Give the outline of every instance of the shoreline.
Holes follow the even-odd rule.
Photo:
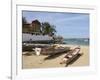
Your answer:
[[[36,45],[40,45],[47,46],[48,45],[48,46],[52,45],[56,45],[67,46],[90,46],[88,45],[77,44],[41,44],[29,43],[25,43],[23,44],[29,46]]]

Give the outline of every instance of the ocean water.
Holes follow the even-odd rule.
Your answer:
[[[66,44],[77,45],[85,45],[89,46],[89,40],[90,42],[89,38],[67,38],[69,39],[64,39],[64,41],[62,41]]]

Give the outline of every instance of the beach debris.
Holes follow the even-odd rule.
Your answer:
[[[33,50],[34,50],[36,55],[39,56],[41,52],[41,48],[33,48]]]

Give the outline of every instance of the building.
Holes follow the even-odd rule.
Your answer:
[[[33,22],[29,24],[30,23],[25,23],[22,28],[23,28],[22,31],[24,33],[29,33],[36,34],[40,34],[41,30],[41,23],[37,20],[33,20],[35,21],[31,21]]]
[[[23,33],[22,36],[22,40],[23,44],[24,42],[28,42],[39,43],[52,43],[53,42],[53,38],[48,35],[33,35],[29,33]]]
[[[27,42],[40,43],[56,43],[54,42],[59,43],[60,42],[61,43],[63,38],[61,37],[56,37],[52,36],[49,34],[50,35],[47,34],[43,35],[41,29],[41,23],[37,20],[32,21],[29,25],[29,23],[25,23],[22,28],[22,42]]]
[[[33,32],[40,32],[41,30],[41,24],[38,20],[34,20],[33,22],[32,20],[31,29]]]

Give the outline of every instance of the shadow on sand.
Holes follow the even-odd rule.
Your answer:
[[[52,55],[54,54],[48,56],[45,58],[44,59],[44,60],[48,60],[56,58],[62,55],[67,53],[68,52],[69,52],[68,50],[67,52],[61,52],[63,53],[60,52],[56,54]]]

